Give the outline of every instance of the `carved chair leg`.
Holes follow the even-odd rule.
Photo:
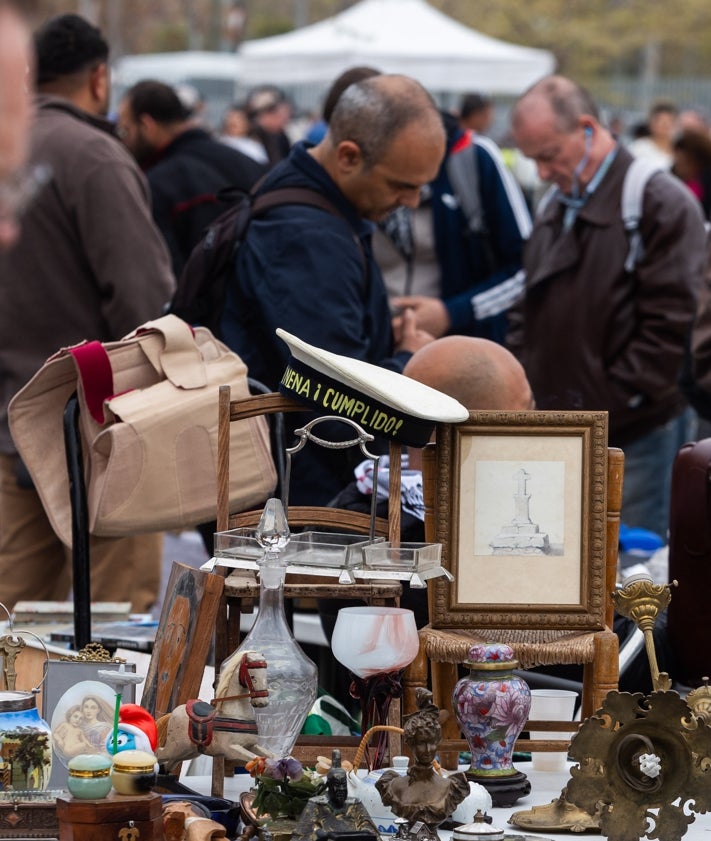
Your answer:
[[[433,701],[440,709],[446,711],[447,715],[442,722],[442,736],[443,740],[462,738],[452,707],[452,694],[458,677],[456,664],[431,661]],[[458,760],[459,756],[457,751],[440,752],[439,761],[442,767],[448,770],[456,770],[458,766]]]
[[[409,715],[417,710],[416,698],[416,690],[421,687],[426,689],[428,682],[428,670],[429,662],[421,641],[418,653],[413,661],[406,669],[403,678],[403,711],[404,715]]]
[[[611,631],[604,631],[596,634],[594,641],[594,658],[592,662],[584,665],[583,695],[581,716],[583,720],[593,714],[602,705],[608,692],[618,689],[619,673],[619,642],[616,634]]]

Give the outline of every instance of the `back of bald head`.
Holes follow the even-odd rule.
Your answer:
[[[516,358],[502,346],[486,339],[464,336],[448,336],[436,340],[418,350],[406,364],[403,374],[438,390],[456,399],[470,410],[526,410],[532,408],[532,394],[523,368]]]
[[[440,113],[432,97],[420,83],[407,76],[390,74],[380,74],[350,85],[343,91],[334,108],[329,123],[328,137],[334,148],[344,141],[352,141],[358,145],[366,163],[370,166],[380,161],[398,134],[413,123],[417,123],[423,133],[430,132],[444,134]]]

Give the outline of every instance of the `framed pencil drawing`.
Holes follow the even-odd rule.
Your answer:
[[[437,433],[434,512],[435,540],[442,544],[442,564],[454,574],[454,582],[433,581],[432,626],[443,628],[512,627],[593,630],[605,627],[604,609],[607,449],[607,414],[602,412],[473,412],[466,424],[440,426]]]

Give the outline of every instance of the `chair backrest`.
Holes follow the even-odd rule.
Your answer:
[[[217,507],[217,531],[224,531],[232,528],[256,526],[262,513],[260,509],[230,514],[228,493],[230,469],[238,469],[238,465],[230,465],[230,423],[251,417],[279,413],[308,411],[303,405],[278,393],[260,394],[232,401],[229,386],[223,386],[219,389]],[[342,509],[316,506],[290,506],[288,510],[289,525],[293,527],[316,526],[368,535],[371,525],[370,514]],[[390,447],[389,491],[390,495],[388,519],[377,517],[375,521],[375,534],[395,542],[399,541],[400,531],[401,460],[401,446],[393,443]]]

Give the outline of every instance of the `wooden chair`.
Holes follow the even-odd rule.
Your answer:
[[[217,531],[257,526],[263,509],[230,514],[228,493],[230,470],[230,424],[246,418],[285,412],[306,412],[304,406],[277,393],[263,394],[232,401],[229,386],[222,386],[219,393]],[[243,614],[251,613],[259,596],[259,583],[254,571],[218,568],[226,578],[216,626],[215,653],[216,670],[228,655],[238,647],[240,640],[240,621]],[[360,599],[371,605],[397,606],[403,586],[397,581],[360,581],[353,584],[339,584],[335,578],[313,576],[295,577],[288,574],[284,590],[285,598],[295,599],[309,597]],[[342,509],[295,506],[287,507],[290,527],[318,527],[360,534],[369,534],[371,525],[371,515]],[[393,540],[400,539],[400,517],[401,447],[393,443],[390,448],[390,503],[388,519],[375,518],[375,534]],[[352,758],[358,746],[358,737],[311,738],[301,736],[293,753],[298,759],[313,763],[317,754],[329,755],[332,746],[341,749],[343,758]],[[223,763],[213,760],[213,794],[220,794],[224,776]],[[391,715],[399,720],[400,711],[399,704],[393,704]],[[390,746],[397,753],[401,748],[396,739]]]
[[[618,686],[618,638],[612,629],[614,612],[611,595],[616,585],[618,548],[624,456],[621,450],[610,447],[608,451],[605,568],[605,628],[594,632],[558,631],[547,628],[533,629],[435,629],[429,626],[420,630],[420,652],[405,674],[404,710],[406,714],[415,710],[415,689],[427,685],[429,671],[435,704],[451,713],[443,725],[443,739],[440,749],[440,762],[444,768],[457,768],[458,751],[468,749],[467,743],[462,739],[452,708],[452,692],[458,678],[458,666],[467,659],[469,648],[477,642],[496,641],[511,645],[522,669],[561,664],[583,664],[582,719],[593,714],[601,705],[607,693]],[[426,534],[428,540],[434,540],[434,521],[441,513],[435,510],[435,448],[431,446],[425,450],[423,482],[426,508]],[[554,751],[567,750],[568,742],[560,739],[517,742],[517,749]],[[528,722],[534,730],[570,732],[570,722]]]

